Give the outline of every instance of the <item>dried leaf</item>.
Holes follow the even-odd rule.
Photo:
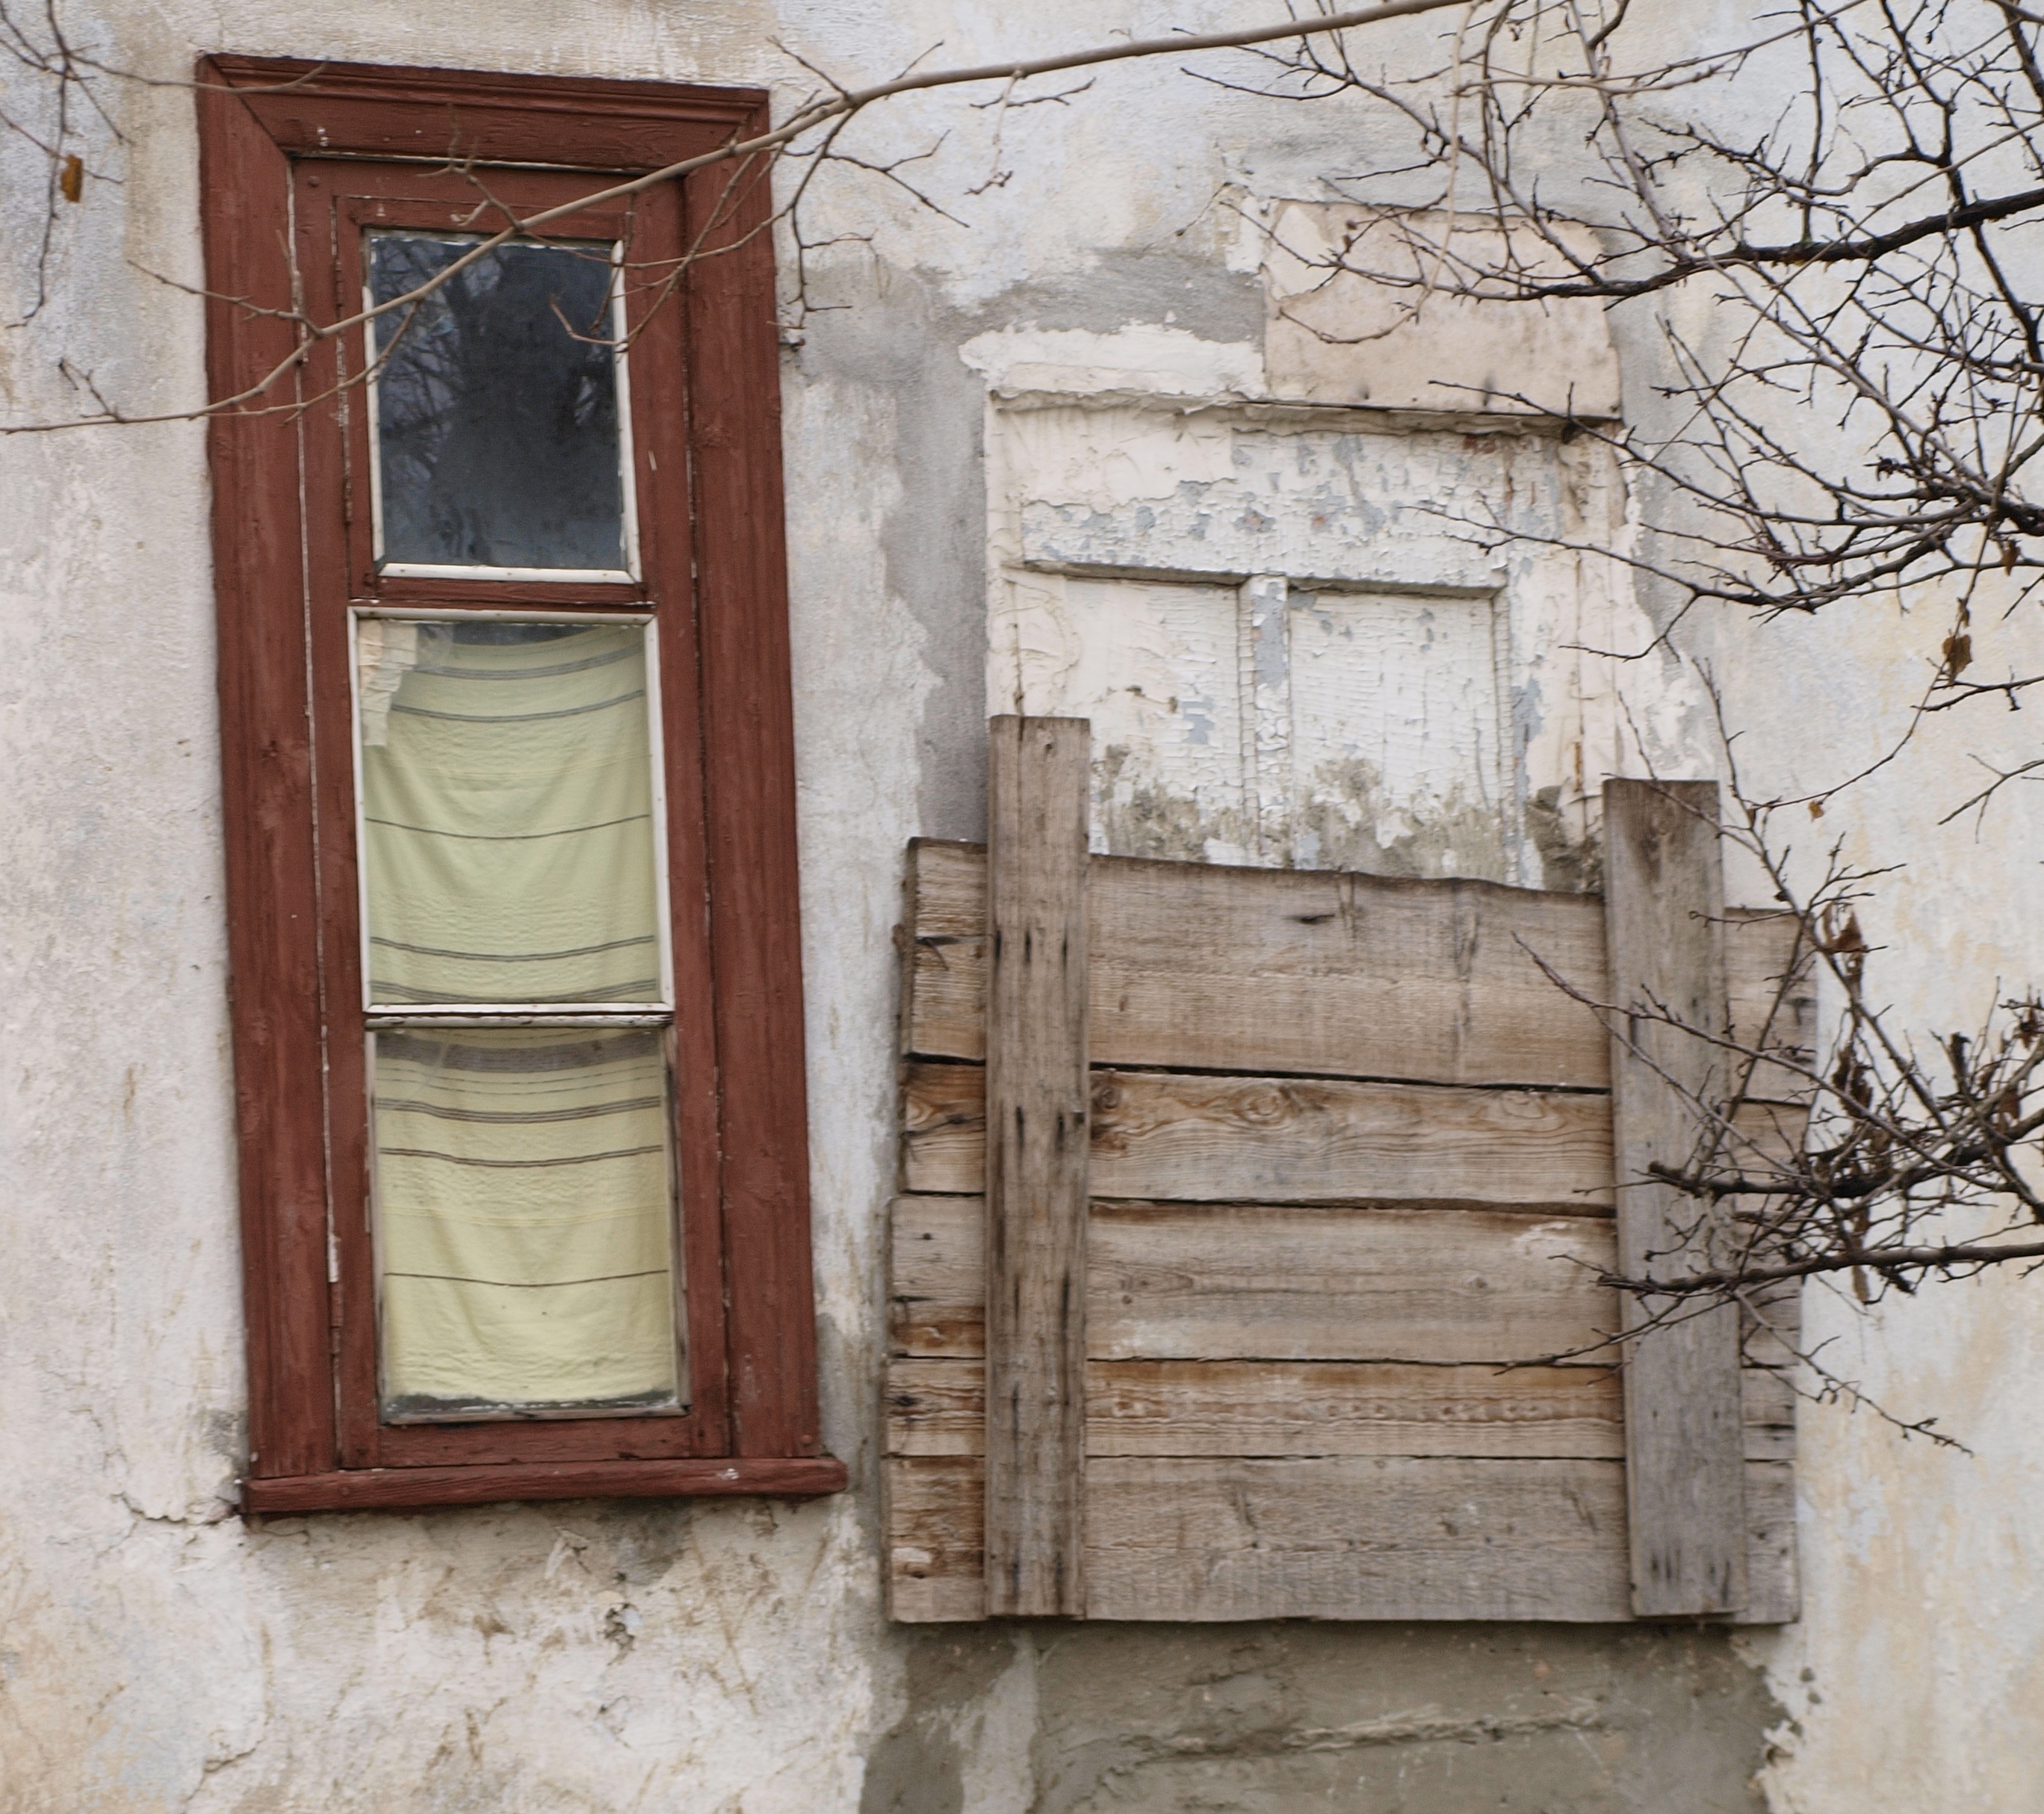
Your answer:
[[[1808,804],[1809,816],[1813,819],[1821,819],[1824,815],[1824,805],[1821,799],[1812,799]]]
[[[1970,664],[1972,659],[1972,645],[1970,635],[1956,632],[1946,639],[1942,648],[1946,674],[1954,679]]]
[[[76,153],[67,155],[61,163],[58,186],[63,198],[67,202],[78,203],[82,198],[84,169],[82,158]]]

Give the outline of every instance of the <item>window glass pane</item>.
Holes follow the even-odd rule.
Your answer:
[[[617,365],[612,321],[613,267],[609,248],[505,244],[463,270],[418,305],[378,317],[375,326],[382,367],[375,394],[382,560],[397,563],[617,571],[627,565]],[[379,304],[403,295],[471,249],[475,240],[378,232],[367,240],[371,296]]]
[[[658,1029],[536,1028],[413,1030],[374,1035],[375,1193],[385,1416],[393,1419],[674,1407],[681,1400],[676,1334],[670,1093],[664,1034]]]
[[[369,999],[378,1005],[659,1001],[663,1000],[644,628],[640,625],[358,620],[357,625]]]

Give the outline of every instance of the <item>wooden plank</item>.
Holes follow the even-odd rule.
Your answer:
[[[1089,866],[1091,1043],[1095,1063],[1603,1087],[1608,1083],[1608,1042],[1601,1028],[1520,961],[1520,937],[1597,1000],[1607,990],[1600,897],[1499,889],[1492,884],[1422,882],[1093,857]],[[919,839],[911,842],[904,932],[908,952],[903,1055],[979,1060],[984,1051],[985,857],[983,846]],[[1815,998],[1808,953],[1784,990],[1796,944],[1796,922],[1769,909],[1730,909],[1726,925],[1727,989],[1734,1039],[1808,1056],[1814,1049]],[[1801,1080],[1765,1066],[1749,1093],[1768,1100],[1792,1100]],[[1416,924],[1430,912],[1445,922],[1462,913],[1474,937],[1463,950]],[[1365,944],[1343,903],[1360,901],[1378,940]],[[1428,952],[1447,961],[1431,978],[1421,966]]]
[[[1147,1470],[1139,1483],[1114,1482],[1118,1534],[1137,1539],[1113,1547],[1089,1535],[1089,1616],[1137,1619],[1266,1617],[1265,1610],[1228,1611],[1220,1589],[1250,1589],[1233,1597],[1254,1608],[1289,1604],[1303,1616],[1328,1618],[1485,1618],[1500,1615],[1473,1609],[1539,1598],[1542,1610],[1503,1616],[1596,1622],[1628,1620],[1622,1464],[1614,1462],[1371,1461],[1352,1459],[1304,1462],[1101,1460],[1093,1466],[1104,1479],[1115,1470]],[[883,1464],[889,1490],[889,1615],[901,1620],[977,1620],[983,1598],[978,1523],[983,1470],[977,1457],[897,1459]],[[1750,1603],[1731,1623],[1775,1624],[1798,1616],[1792,1470],[1781,1462],[1746,1464]],[[1278,1533],[1303,1530],[1308,1543],[1178,1551],[1162,1530],[1145,1551],[1135,1520],[1159,1523],[1158,1509],[1199,1470],[1211,1470],[1199,1497],[1209,1537],[1239,1537],[1242,1520],[1310,1485]],[[1405,1578],[1415,1554],[1432,1563],[1434,1593],[1411,1594]],[[1547,1570],[1547,1538],[1559,1532],[1569,1562],[1559,1578]],[[1469,1504],[1469,1489],[1497,1485],[1468,1525],[1454,1514]],[[1354,1485],[1371,1468],[1401,1475],[1365,1496]],[[1331,1516],[1314,1547],[1316,1510],[1324,1506]],[[1504,1577],[1504,1592],[1485,1593],[1485,1575]],[[1386,1516],[1387,1501],[1408,1511],[1403,1524]],[[1228,1504],[1226,1487],[1254,1485]],[[1480,1468],[1511,1471],[1471,1477]],[[1245,1483],[1235,1470],[1260,1474]],[[1182,1610],[1197,1599],[1207,1611]]]
[[[1628,1616],[1623,1465],[1615,1461],[1334,1458],[1299,1460],[1101,1459],[1089,1470],[1088,1616],[1204,1621],[1291,1617],[1330,1619],[1616,1620]]]
[[[1093,1361],[1087,1370],[1088,1456],[1473,1455],[1535,1457],[1623,1456],[1620,1393],[1616,1368],[1531,1368],[1504,1373],[1493,1367],[1277,1362]],[[983,1370],[968,1359],[897,1359],[888,1369],[886,1396],[888,1453],[907,1455],[966,1455],[980,1453],[984,1435]]]
[[[1726,1055],[1652,1017],[1658,1009],[1708,1034],[1727,1028],[1723,887],[1715,783],[1611,780],[1604,787],[1607,913],[1614,1001],[1625,1014],[1614,1030],[1612,1059],[1615,1147],[1621,1188],[1617,1220],[1619,1264],[1625,1275],[1642,1279],[1709,1262],[1713,1212],[1649,1175],[1654,1164],[1686,1165],[1697,1136],[1685,1094],[1709,1101],[1725,1094]],[[1721,1615],[1742,1608],[1748,1593],[1739,1401],[1739,1312],[1731,1305],[1696,1312],[1646,1332],[1629,1347],[1626,1360],[1627,1480],[1634,1609],[1642,1616]],[[1625,1327],[1639,1330],[1669,1301],[1624,1297]]]
[[[1344,1362],[1128,1361],[1089,1362],[1087,1374],[1087,1455],[1180,1456],[1447,1455],[1561,1459],[1623,1459],[1622,1393],[1616,1370],[1583,1366],[1520,1369]],[[984,1367],[976,1359],[897,1359],[889,1362],[886,1383],[886,1454],[908,1456],[978,1456],[984,1449]],[[1786,1378],[1775,1369],[1745,1368],[1741,1377],[1745,1455],[1748,1461],[1792,1462],[1796,1399]]]
[[[1604,930],[1597,897],[1512,889],[1485,882],[1421,880],[1095,857],[1089,866],[1091,1043],[1096,1063],[1459,1082],[1605,1087],[1608,1042],[1593,1015],[1558,992],[1527,955],[1529,946],[1596,1000],[1605,992]],[[985,857],[978,847],[920,841],[916,847],[905,1053],[974,1060],[982,1055]]]
[[[1723,924],[1727,1005],[1732,1040],[1740,1044],[1778,1051],[1791,1063],[1809,1068],[1815,1059],[1816,1008],[1813,953],[1800,937],[1799,922],[1777,911],[1729,908]],[[1792,1102],[1804,1101],[1811,1093],[1806,1078],[1785,1066],[1762,1062],[1755,1066],[1745,1093],[1756,1100]]]
[[[1393,1360],[1435,1364],[1523,1362],[1592,1342],[1616,1325],[1617,1303],[1593,1278],[1615,1251],[1608,1223],[1501,1213],[1268,1206],[1184,1209],[1170,1205],[1095,1203],[1088,1232],[1088,1347],[1091,1359]],[[928,1359],[981,1355],[985,1259],[978,1198],[906,1196],[895,1202],[890,1282],[892,1349],[897,1355]]]
[[[986,857],[984,846],[921,838],[909,840],[905,879],[901,932],[903,997],[899,1047],[903,1057],[924,1056],[983,1061],[986,1002]],[[1089,919],[1097,910],[1097,893],[1089,889]],[[1089,986],[1093,968],[1089,923]]]
[[[727,1457],[668,1459],[616,1459],[553,1462],[348,1469],[291,1477],[248,1477],[241,1482],[241,1510],[247,1515],[275,1515],[325,1510],[406,1510],[444,1505],[574,1499],[746,1496],[801,1498],[843,1492],[848,1481],[845,1464],[832,1458]]]
[[[1091,1186],[1095,1197],[1197,1201],[1384,1201],[1516,1205],[1562,1214],[1608,1216],[1612,1181],[1608,1097],[1594,1093],[1433,1087],[1332,1080],[1094,1070],[1092,1077]],[[979,1066],[917,1063],[909,1066],[905,1087],[905,1182],[910,1190],[971,1192],[981,1189],[985,1137]]]
[[[1088,1454],[1091,1457],[1480,1456],[1566,1458],[1622,1456],[1621,1391],[1616,1368],[1539,1367],[1505,1372],[1479,1365],[1440,1366],[1339,1362],[1129,1361],[1094,1362],[1089,1370]]]
[[[1727,1622],[1741,1624],[1773,1624],[1790,1622],[1800,1616],[1800,1601],[1796,1535],[1794,1472],[1789,1462],[1749,1460],[1743,1470],[1748,1593],[1746,1604]]]
[[[981,1459],[896,1458],[883,1462],[884,1521],[888,1536],[887,1581],[889,1617],[901,1623],[979,1621],[986,1616],[983,1539],[984,1468]]]
[[[986,1610],[989,1615],[1075,1615],[1083,1612],[1084,1389],[1088,1139],[1086,847],[1091,730],[1085,720],[997,717],[989,724],[985,1181],[986,1199]]]
[[[1097,1205],[1090,1246],[1089,1352],[1097,1359],[1283,1359],[1501,1363],[1535,1360],[1597,1343],[1616,1328],[1619,1306],[1594,1277],[1613,1257],[1610,1224],[1581,1218],[1549,1218],[1504,1213],[1270,1206],[1185,1209],[1169,1205]]]
[[[889,1289],[890,1352],[902,1355],[985,1357],[985,1208],[981,1197],[906,1196],[896,1199],[892,1209]]]

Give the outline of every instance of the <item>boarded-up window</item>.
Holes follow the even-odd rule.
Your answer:
[[[902,1183],[892,1227],[887,1466],[890,1608],[899,1620],[961,1620],[1012,1611],[1112,1619],[1391,1618],[1608,1620],[1686,1613],[1765,1623],[1793,1617],[1792,1295],[1752,1305],[1713,1353],[1642,1366],[1633,1409],[1608,1336],[1625,1310],[1599,1283],[1648,1211],[1616,1186],[1644,1168],[1614,1155],[1613,1040],[1594,1014],[1556,990],[1528,951],[1608,1001],[1617,908],[1589,894],[1097,856],[1083,861],[1080,912],[1049,942],[1081,965],[1085,1168],[1074,1228],[1039,1239],[1030,1220],[1064,1212],[1040,1178],[989,1174],[989,1090],[1006,1131],[1022,1084],[986,1070],[989,1045],[1022,1047],[988,1013],[1044,1016],[990,981],[994,914],[1043,914],[1058,890],[989,906],[987,855],[977,847],[920,842],[909,857]],[[1809,1014],[1785,921],[1739,913],[1707,920],[1731,1024],[1739,1038],[1799,1049]],[[1051,817],[995,811],[996,870],[1038,867],[1071,845],[1053,826],[1047,855],[1001,852],[998,840]],[[1757,1137],[1795,1138],[1798,1106],[1746,1101],[1736,1111]],[[1004,955],[1047,929],[1020,920],[998,926]],[[1662,796],[1614,795],[1623,826]],[[1704,1512],[1672,1510],[1662,1487],[1677,1483]]]

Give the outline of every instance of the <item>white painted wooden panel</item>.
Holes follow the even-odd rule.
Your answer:
[[[1072,578],[1062,585],[1065,628],[1072,650],[1057,713],[1092,720],[1094,774],[1090,847],[1097,852],[1234,863],[1254,862],[1245,815],[1243,705],[1238,667],[1238,594],[1234,586]]]
[[[1508,879],[1500,693],[1493,605],[1489,598],[1293,590],[1289,613],[1292,867],[1389,874]]]

